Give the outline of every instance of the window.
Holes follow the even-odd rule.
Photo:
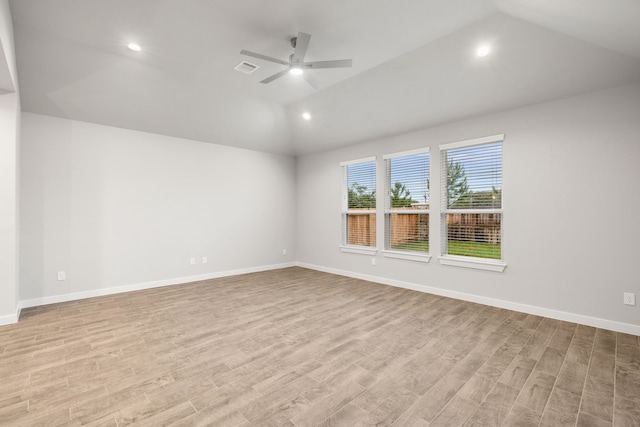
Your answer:
[[[341,163],[343,174],[342,218],[343,226],[343,251],[370,254],[375,254],[376,240],[376,164],[375,157]]]
[[[440,146],[441,154],[440,168],[441,172],[441,225],[442,263],[470,267],[484,268],[496,271],[502,271],[506,265],[502,263],[502,222],[503,218],[502,199],[502,143],[505,135],[497,135],[478,139],[453,143]],[[477,264],[481,266],[464,264],[464,260]]]
[[[383,156],[385,163],[385,252],[385,256],[389,257],[406,258],[421,261],[428,261],[429,245],[429,152],[428,148],[403,152]]]

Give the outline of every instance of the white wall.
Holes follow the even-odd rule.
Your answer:
[[[640,251],[639,191],[640,165],[640,83],[619,88],[514,110],[299,158],[297,162],[298,227],[297,232],[298,262],[306,266],[490,304],[640,334],[640,306],[623,306],[623,292],[634,292],[640,298],[640,277],[638,266]],[[432,185],[437,185],[438,144],[492,135],[504,133],[504,257],[508,266],[503,274],[441,265],[438,261],[438,203],[432,199],[431,231],[433,259],[428,264],[385,258],[378,253],[375,267],[368,256],[342,253],[338,249],[341,239],[341,173],[339,162],[375,155],[379,158],[378,189],[382,192],[381,155],[430,145],[432,156]],[[378,247],[382,248],[382,210],[378,207]]]
[[[8,91],[16,91],[18,87],[17,72],[14,43],[13,26],[11,14],[8,0],[0,0],[0,93]]]
[[[0,325],[17,321],[18,281],[18,183],[20,103],[17,91],[18,85],[17,81],[11,16],[7,0],[0,0],[0,60],[0,75],[9,76],[9,84],[4,87],[0,87]],[[2,78],[3,83],[8,79]]]
[[[18,283],[18,148],[20,107],[17,93],[13,92],[0,95],[0,325],[17,321]]]
[[[20,298],[26,306],[129,289],[163,284],[184,282],[195,279],[290,264],[295,260],[294,236],[295,210],[295,162],[293,158],[27,113],[23,113],[22,129],[21,240],[21,281]],[[57,281],[57,271],[66,271],[66,281]],[[196,257],[197,265],[188,265],[191,256]],[[208,264],[202,264],[202,256],[208,256]]]

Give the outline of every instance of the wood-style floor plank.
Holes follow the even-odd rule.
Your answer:
[[[18,324],[0,327],[0,426],[65,425],[121,426],[125,425],[308,426],[380,425],[407,426],[640,426],[640,337],[372,283],[295,267],[25,309]]]

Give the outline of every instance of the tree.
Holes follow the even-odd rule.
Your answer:
[[[410,192],[405,185],[400,182],[395,182],[394,186],[391,190],[391,208],[411,207],[413,203],[417,202],[411,198]]]
[[[450,207],[462,197],[468,194],[469,190],[464,167],[460,162],[448,161],[447,170],[448,207]]]
[[[448,162],[447,169],[447,208],[453,206],[458,200],[462,199],[464,200],[463,196],[468,195],[470,192],[465,174],[464,166],[458,162],[452,160]],[[430,183],[428,179],[427,185],[430,189]]]
[[[375,208],[376,204],[376,197],[375,190],[368,193],[366,186],[360,185],[357,183],[353,183],[352,186],[348,190],[348,208]]]

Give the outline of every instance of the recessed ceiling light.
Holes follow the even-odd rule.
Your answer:
[[[289,72],[293,75],[299,75],[303,74],[303,72],[302,68],[298,67],[292,67]]]
[[[140,45],[139,45],[135,43],[129,43],[127,46],[130,50],[138,52],[142,50]]]
[[[482,45],[484,46],[480,46],[476,51],[476,55],[480,57],[482,57],[487,56],[490,52],[490,46],[486,45]]]
[[[304,112],[302,115],[303,119],[308,120],[312,119],[311,118],[311,114],[307,112]]]

